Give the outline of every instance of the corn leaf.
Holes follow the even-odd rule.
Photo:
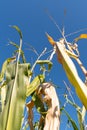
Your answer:
[[[9,42],[9,43],[18,49],[19,49],[19,45],[17,45],[17,43],[10,41]]]
[[[76,42],[81,39],[87,39],[87,34],[81,34],[81,35],[73,40]]]
[[[28,72],[29,64],[19,64],[18,67],[19,67],[18,72],[16,84],[15,90],[13,87],[14,82],[15,78],[16,67],[16,63],[14,64],[9,64],[9,65],[6,70],[6,80],[8,84],[7,83],[6,92],[6,97],[3,111],[2,112],[0,115],[0,129],[3,130],[19,130],[21,127],[21,123],[23,116],[23,111],[25,103],[26,97],[26,81],[28,81]]]
[[[42,101],[40,97],[37,93],[34,93],[32,96],[32,100],[33,100],[35,105],[38,112],[44,116],[46,115],[46,111],[44,107],[44,103]]]
[[[38,60],[36,63],[41,65],[42,66],[46,64],[48,64],[48,71],[50,71],[52,67],[52,62],[48,60]]]
[[[85,110],[84,106],[82,110],[78,105],[74,103],[70,100],[66,97],[68,96],[65,96],[67,102],[70,103],[74,108],[75,106],[76,112],[77,110],[77,115],[79,124],[80,130],[84,130],[84,123],[83,125],[84,120],[83,117],[84,119],[83,115],[85,114],[84,111]],[[82,111],[82,112],[81,113],[81,111]]]
[[[71,83],[75,88],[77,94],[79,98],[85,107],[87,111],[87,87],[86,86],[80,78],[78,74],[77,70],[73,62],[66,51],[67,50],[64,45],[63,41],[58,41],[60,42],[56,42],[55,47],[56,45],[56,51],[58,59],[58,61],[62,64],[68,78]],[[48,38],[49,42],[50,42],[50,41]],[[73,58],[73,53],[72,56]]]
[[[3,63],[0,75],[0,82],[2,82],[3,81],[5,72],[8,65],[10,63],[16,60],[16,57],[13,57],[9,58]]]
[[[82,115],[80,111],[77,111],[77,115],[80,128],[80,130],[84,130],[84,124],[82,120]]]
[[[26,94],[27,98],[29,96],[34,92],[35,92],[35,91],[39,86],[40,84],[44,82],[45,78],[44,75],[38,75],[38,77],[37,75],[28,87],[27,85],[27,90]]]
[[[19,33],[21,40],[23,36],[22,37],[22,33],[19,27],[15,25],[14,26],[10,26],[15,29],[17,29],[15,30]]]
[[[71,123],[74,130],[79,130],[79,129],[76,124],[76,123],[67,112],[64,108],[63,110],[65,113],[70,123]]]
[[[53,45],[57,44],[56,43],[51,36],[47,33],[46,34],[46,35],[48,39],[49,42]]]
[[[73,62],[68,55],[62,46],[62,44],[58,43],[57,44],[57,50],[58,48],[57,53],[57,57],[59,52],[61,61],[62,64],[64,69],[69,80],[73,86],[74,86],[78,96],[85,107],[87,111],[87,88],[85,84],[83,83],[78,74],[75,66]]]
[[[9,43],[18,49],[18,50],[15,50],[14,54],[15,53],[19,52],[19,44],[18,46],[17,43],[10,41],[9,42]],[[26,63],[26,60],[23,50],[20,51],[23,62],[24,63]]]

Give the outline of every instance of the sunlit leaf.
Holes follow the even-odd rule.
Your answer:
[[[56,42],[55,42],[51,36],[50,36],[47,32],[46,35],[48,39],[49,42],[53,45],[55,45]]]
[[[77,114],[79,125],[81,130],[84,130],[84,123],[82,121],[82,115],[80,111],[78,110],[77,109]]]
[[[82,122],[84,122],[86,114],[86,110],[84,106],[82,108],[82,114],[81,112],[82,116]]]
[[[83,110],[75,103],[70,100],[69,100],[67,96],[65,96],[67,102],[69,103],[76,109],[77,113],[78,120],[79,124],[81,130],[84,130],[84,126],[83,122],[85,121],[83,119],[84,117],[83,118],[84,114],[87,114],[83,112],[86,112],[86,111],[85,107],[83,107],[84,109]],[[81,113],[81,111],[82,111],[82,112]],[[85,110],[85,111],[84,111],[84,110]]]
[[[76,42],[81,39],[87,39],[87,34],[81,34],[80,36],[74,39],[75,41]]]
[[[6,79],[7,83],[6,90],[6,96],[5,100],[4,107],[3,111],[0,116],[0,129],[3,130],[19,130],[21,127],[21,123],[23,114],[24,104],[25,106],[26,94],[26,83],[28,80],[28,74],[29,64],[18,64],[19,69],[18,70],[17,80],[15,82],[15,87],[14,84],[16,69],[16,63],[12,64],[9,64],[6,69]]]
[[[71,83],[75,88],[77,94],[79,98],[85,107],[87,111],[87,88],[83,81],[81,80],[78,74],[76,67],[73,62],[72,59],[71,59],[66,51],[68,49],[64,48],[64,44],[63,41],[58,41],[60,42],[56,42],[55,46],[56,44],[56,54],[57,52],[58,61],[62,64],[68,78]],[[72,56],[73,58],[73,54],[72,52]]]
[[[26,95],[27,97],[31,95],[39,86],[40,84],[44,82],[45,78],[44,75],[38,75],[38,77],[37,75],[28,87],[27,85],[27,90]]]
[[[16,60],[16,57],[13,57],[9,58],[3,63],[0,75],[0,82],[4,79],[4,75],[7,67],[9,63],[10,63]]]
[[[78,74],[77,70],[73,62],[64,49],[64,45],[63,47],[61,43],[60,45],[60,41],[59,44],[57,41],[57,53],[58,59],[61,59],[61,64],[62,64],[68,78],[71,83],[75,88],[77,94],[79,98],[84,105],[87,111],[87,87],[86,86],[80,78]]]

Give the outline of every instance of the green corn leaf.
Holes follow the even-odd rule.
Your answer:
[[[1,109],[1,113],[3,111],[5,102],[6,94],[6,85],[3,85],[2,89],[1,87],[0,89],[1,101],[1,106],[0,104]]]
[[[23,51],[21,49],[20,53],[22,60],[23,63],[26,63],[26,59]],[[20,50],[15,50],[14,53],[18,53],[19,51]]]
[[[14,53],[15,53],[19,52],[19,46],[18,47],[17,43],[10,41],[9,42],[9,43],[18,49],[18,50],[15,51]],[[23,50],[20,51],[23,62],[24,63],[26,63],[26,60]]]
[[[17,43],[10,41],[9,42],[9,43],[18,49],[19,49],[19,45],[18,47]]]
[[[39,86],[40,84],[44,82],[45,78],[44,75],[40,75],[36,76],[29,86],[28,86],[26,94],[27,97],[31,95]]]
[[[52,67],[52,65],[53,65],[51,61],[47,60],[39,60],[38,59],[37,64],[40,64],[42,66],[46,64],[48,65],[48,71],[50,71]]]
[[[81,109],[78,105],[74,103],[70,100],[69,100],[67,96],[65,96],[67,102],[69,103],[76,109],[77,113],[78,120],[79,124],[80,130],[84,130],[84,126],[83,121],[85,120],[82,119],[84,114],[87,114],[85,113],[84,113],[85,107],[83,107],[84,109]],[[82,112],[81,113],[81,111],[82,111]]]
[[[19,33],[21,40],[23,36],[22,37],[22,33],[19,27],[15,25],[14,26],[10,26],[15,29],[17,29],[15,30]]]
[[[1,87],[0,90],[0,114],[1,116],[2,108],[2,104],[1,93]]]
[[[26,97],[26,83],[28,80],[28,74],[29,64],[25,63],[27,64],[18,64],[18,72],[16,84],[15,83],[16,87],[14,89],[13,86],[15,78],[16,67],[16,63],[14,64],[9,64],[6,70],[6,79],[7,83],[6,92],[6,96],[4,108],[1,114],[0,115],[0,130],[20,130],[21,126],[21,124],[23,116],[23,111],[25,103]]]
[[[80,111],[78,109],[77,111],[77,115],[80,128],[80,130],[84,130],[84,125],[82,119],[82,115]]]
[[[46,106],[47,108],[46,104],[43,103],[43,100],[41,95],[36,92],[35,91],[32,95],[32,99],[36,108],[37,112],[41,114],[39,115],[42,115],[43,119],[44,120],[47,113],[47,109]],[[39,123],[40,122],[36,122],[40,124],[37,125],[35,123],[35,126],[37,126],[37,129],[42,130],[44,126],[44,121],[43,121]]]
[[[79,129],[76,124],[76,123],[70,116],[64,108],[63,109],[63,110],[65,113],[70,123],[71,123],[74,130],[79,130]]]
[[[0,82],[2,82],[3,81],[5,72],[8,65],[10,63],[16,60],[16,57],[12,57],[10,58],[9,58],[3,63],[2,68],[0,75]]]
[[[37,93],[34,93],[32,96],[32,100],[33,100],[37,110],[39,113],[45,116],[46,115],[46,111],[44,107],[44,105],[40,97]]]

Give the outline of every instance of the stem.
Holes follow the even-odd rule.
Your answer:
[[[75,104],[75,102],[73,97],[69,89],[70,89],[66,83],[67,82],[63,81],[66,87],[66,89],[67,89],[72,100],[73,104]]]
[[[33,65],[31,69],[31,71],[32,73],[36,65],[38,60],[43,56],[47,49],[46,47],[38,57],[37,59]],[[30,84],[31,78],[31,77],[30,75],[29,82]]]
[[[8,116],[6,128],[6,130],[10,130],[8,129],[12,128],[12,123],[11,119],[15,118],[11,115],[15,115],[14,114],[13,112],[15,111],[11,108],[13,108],[13,103],[15,106],[15,101],[17,94],[16,89],[17,85],[16,84],[18,72],[18,65],[20,58],[21,51],[22,45],[22,38],[20,38],[20,44],[19,51],[17,59],[16,72],[14,81],[13,88],[11,96],[11,97],[10,101],[11,99],[10,103]]]

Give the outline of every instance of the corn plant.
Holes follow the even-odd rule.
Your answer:
[[[87,108],[87,85],[86,87],[87,79],[87,72],[85,68],[79,58],[79,53],[78,48],[76,43],[72,44],[66,41],[64,34],[62,39],[57,42],[54,41],[52,37],[47,34],[46,34],[49,41],[53,46],[54,48],[50,56],[50,57],[45,60],[42,60],[41,57],[46,54],[47,49],[45,48],[40,55],[34,50],[38,56],[38,57],[35,61],[32,66],[29,62],[26,62],[26,59],[24,53],[22,49],[22,40],[23,36],[21,30],[16,26],[12,26],[18,33],[20,37],[20,43],[19,45],[12,41],[9,41],[9,44],[13,45],[16,49],[14,53],[14,56],[7,59],[5,61],[2,66],[2,68],[0,74],[0,130],[25,130],[29,129],[34,130],[54,130],[52,129],[59,130],[60,128],[60,113],[65,113],[68,119],[71,123],[74,130],[84,130],[85,128],[84,122]],[[46,72],[49,73],[53,65],[51,61],[56,52],[59,63],[61,63],[68,78],[71,83],[74,87],[79,98],[83,105],[83,107],[82,108],[77,105],[74,101],[75,100],[70,100],[66,94],[64,97],[65,98],[67,103],[71,104],[73,108],[75,108],[77,112],[79,127],[78,127],[76,123],[71,117],[67,111],[66,111],[64,106],[60,108],[58,97],[55,90],[54,84],[46,81]],[[84,74],[86,79],[85,83],[82,81],[78,74],[76,67],[71,58],[71,57],[75,59],[80,66]],[[38,65],[40,66],[40,70],[39,74],[34,77],[34,70],[37,64]],[[73,41],[77,42],[81,39],[83,38],[87,38],[87,34],[82,34]],[[34,118],[36,111],[38,114],[38,122],[37,120],[34,124]],[[25,114],[23,114],[25,109],[27,114],[27,119],[25,119]],[[26,100],[31,97],[31,99],[27,102]],[[35,107],[36,109],[35,114],[33,110]],[[67,88],[68,88],[67,84],[64,82]]]
[[[25,58],[24,53],[22,49],[22,38],[23,36],[21,30],[16,26],[11,26],[19,33],[20,39],[20,45],[16,44],[15,42],[9,41],[10,44],[16,47],[17,50],[14,52],[16,55],[10,58],[6,59],[7,60],[3,63],[2,68],[0,74],[0,130],[14,130],[27,129],[27,126],[32,130],[36,129],[36,126],[38,129],[42,129],[46,130],[47,128],[54,129],[56,128],[59,129],[60,120],[55,126],[52,122],[51,128],[50,125],[50,121],[53,122],[54,122],[54,119],[58,121],[59,119],[60,114],[59,103],[55,89],[51,83],[46,83],[45,79],[46,77],[45,75],[46,71],[50,71],[52,67],[52,62],[49,60],[40,60],[40,59],[44,54],[46,51],[46,49],[45,48],[41,54],[40,54],[35,62],[32,67],[31,67],[30,63],[27,63]],[[37,112],[40,114],[40,120],[37,125],[33,123],[33,107],[36,107]],[[38,74],[34,79],[33,77],[34,69],[36,65],[40,64],[40,68],[42,71],[42,73]],[[28,118],[27,119],[27,124],[25,123],[23,126],[25,116],[23,113],[25,108],[26,108],[28,113],[27,114]],[[30,97],[31,96],[32,97],[31,101],[26,103],[26,99]],[[47,120],[51,113],[52,115],[52,117],[49,122],[49,120]],[[54,97],[56,100],[56,104],[54,104],[53,100]],[[51,95],[55,95],[50,97],[50,93],[54,93]],[[45,67],[46,63],[48,66],[48,68]],[[56,113],[58,114],[54,115],[54,112]],[[54,107],[55,105],[56,109]],[[52,107],[51,105],[52,102]]]
[[[69,103],[74,107],[76,108],[78,119],[79,124],[80,128],[80,130],[84,130],[85,128],[84,123],[87,107],[87,71],[83,65],[79,58],[79,54],[78,47],[76,43],[77,41],[84,38],[87,38],[87,34],[81,34],[79,37],[75,38],[74,42],[76,42],[73,44],[72,44],[66,41],[66,39],[64,35],[62,33],[63,37],[63,38],[58,41],[57,42],[53,40],[53,38],[46,33],[47,37],[49,41],[53,46],[54,47],[54,51],[57,55],[58,62],[62,64],[64,70],[69,80],[74,87],[76,91],[77,95],[82,103],[83,105],[83,106],[81,109],[77,104],[76,106],[75,102],[71,102],[68,98],[66,98],[68,103]],[[71,57],[75,59],[80,66],[80,67],[82,70],[85,76],[85,83],[83,82],[79,76],[75,65],[71,58]],[[79,129],[76,124],[72,119],[69,114],[65,111],[64,107],[61,109],[64,110],[66,114],[74,129],[74,130],[78,130]]]

